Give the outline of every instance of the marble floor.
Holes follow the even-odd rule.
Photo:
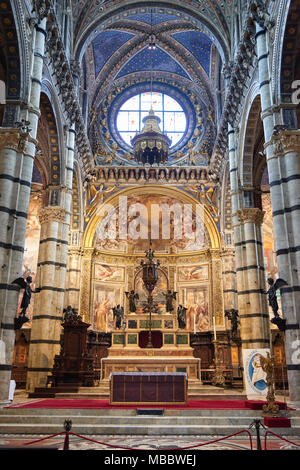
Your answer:
[[[243,450],[250,451],[250,446],[249,439],[246,435],[234,437],[219,442],[211,443],[211,442],[221,437],[219,436],[168,436],[160,436],[159,439],[155,436],[115,435],[85,435],[84,437],[91,440],[87,440],[70,435],[69,450],[86,451],[94,450],[107,451],[118,451],[143,450],[154,451],[159,450],[178,449],[178,450],[198,444],[210,443],[204,446],[194,447],[187,450],[196,451],[207,451],[218,450],[239,451]],[[0,434],[0,450],[8,448],[14,449],[31,448],[63,450],[64,444],[64,436],[60,436],[45,440],[45,435],[26,435]],[[292,437],[281,435],[299,446],[299,447],[278,439],[272,436],[268,436],[267,445],[267,450],[300,450],[300,435]],[[22,390],[17,390],[12,405],[36,400],[28,399],[26,393]],[[264,431],[261,432],[261,445],[264,450]],[[43,439],[43,440],[35,444],[28,446],[24,444]],[[253,434],[253,450],[256,450],[256,438]],[[283,396],[277,396],[278,400],[283,401],[287,398]],[[128,449],[120,449],[121,446]]]
[[[112,451],[141,450],[147,450],[151,451],[162,450],[178,450],[198,444],[212,441],[221,437],[219,436],[177,436],[175,440],[173,436],[160,436],[160,438],[147,436],[108,436],[87,435],[83,437],[90,439],[91,441],[70,435],[69,450],[108,450]],[[64,440],[64,436],[59,436],[39,442],[30,446],[24,444],[45,438],[45,435],[0,435],[0,450],[4,448],[39,448],[63,450]],[[187,450],[195,451],[206,450],[239,450],[250,450],[249,438],[231,438],[227,440],[193,448]],[[300,450],[300,437],[292,437],[292,441],[299,446],[299,447],[272,437],[268,437],[267,446],[267,450]],[[253,436],[253,450],[256,450],[256,438]],[[264,450],[264,439],[262,434],[261,445]],[[120,446],[128,449],[120,449]]]

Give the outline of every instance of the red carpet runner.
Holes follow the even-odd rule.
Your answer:
[[[187,406],[181,405],[145,405],[110,405],[109,400],[101,400],[67,399],[44,399],[40,400],[8,406],[7,408],[42,408],[65,409],[140,409],[144,408],[151,409],[236,409],[240,410],[245,409],[262,409],[262,406],[267,402],[261,401],[235,400],[189,400]],[[277,402],[279,405],[280,409],[285,409],[285,404]]]

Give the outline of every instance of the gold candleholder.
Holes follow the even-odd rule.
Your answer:
[[[213,339],[215,357],[214,360],[215,370],[212,379],[212,384],[216,386],[221,386],[222,388],[225,384],[225,377],[224,377],[222,368],[220,364],[218,348],[218,343],[217,339]]]
[[[269,352],[266,357],[261,356],[260,362],[263,370],[266,374],[266,380],[268,389],[267,398],[267,404],[263,406],[263,411],[262,416],[269,416],[278,417],[280,416],[279,409],[279,405],[275,403],[274,369],[275,363],[274,358],[270,356]]]

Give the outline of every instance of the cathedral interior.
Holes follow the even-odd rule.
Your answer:
[[[190,384],[201,383],[201,393],[217,384],[245,394],[245,352],[268,350],[273,358],[275,390],[286,392],[289,402],[298,409],[300,402],[300,151],[299,108],[300,0],[166,0],[154,1],[116,0],[4,0],[0,2],[0,276],[0,404],[7,404],[11,381],[30,398],[58,384],[53,371],[74,366],[62,366],[63,331],[68,321],[86,324],[84,351],[91,360],[79,386],[106,388],[111,373],[143,372],[186,373]],[[146,282],[150,264],[154,268],[152,281]]]

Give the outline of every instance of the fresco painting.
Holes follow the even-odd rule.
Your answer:
[[[208,331],[210,328],[209,305],[209,296],[208,285],[203,285],[197,286],[194,285],[190,286],[180,287],[180,302],[187,308],[186,315],[186,329],[195,332],[199,332]]]
[[[208,265],[204,265],[202,266],[180,267],[178,270],[178,281],[198,281],[207,280],[208,278]]]
[[[126,225],[119,217],[119,209],[109,214],[103,212],[103,216],[107,216],[107,219],[104,237],[99,225],[96,231],[95,246],[97,249],[101,250],[125,253],[131,252],[138,253],[143,253],[148,249],[150,238],[152,241],[154,250],[158,253],[164,253],[194,251],[199,251],[209,247],[209,238],[202,224],[203,230],[199,230],[199,240],[189,239],[184,230],[184,220],[188,226],[192,227],[193,234],[196,230],[195,216],[190,217],[186,214],[184,219],[184,204],[178,199],[166,196],[141,195],[136,197],[128,197],[127,202],[127,210],[131,207],[138,207],[139,203],[146,208],[148,212],[137,212],[134,216],[129,213],[126,219]],[[162,215],[160,209],[163,205],[171,209],[175,205],[180,206],[182,213],[182,234],[175,236],[174,227],[176,224],[174,212],[170,212],[170,232],[168,237],[162,230]],[[130,227],[134,226],[136,220],[136,226],[135,231],[141,233],[138,238],[133,236]],[[120,237],[121,230],[125,230],[127,234],[127,238]]]
[[[95,264],[94,269],[94,276],[95,280],[98,280],[104,282],[116,281],[120,281],[120,282],[124,281],[125,272],[125,268],[121,267],[112,266],[101,264]]]
[[[25,278],[30,275],[33,280],[31,287],[34,291],[35,285],[35,279],[37,271],[40,237],[40,231],[41,229],[38,216],[39,211],[42,206],[42,200],[37,196],[35,197],[31,197],[29,205],[28,214],[27,225],[25,239],[25,245],[22,270],[22,276]],[[34,302],[34,293],[31,298],[31,302],[27,310],[26,314],[30,321],[24,324],[22,328],[31,328]],[[21,310],[20,307],[24,291],[21,289],[18,304],[18,315]]]
[[[118,304],[123,305],[123,294],[120,286],[108,285],[102,284],[98,282],[95,282],[94,287],[94,312],[93,323],[92,328],[101,331],[110,332],[114,329],[115,325],[114,321],[112,308],[118,305]]]

